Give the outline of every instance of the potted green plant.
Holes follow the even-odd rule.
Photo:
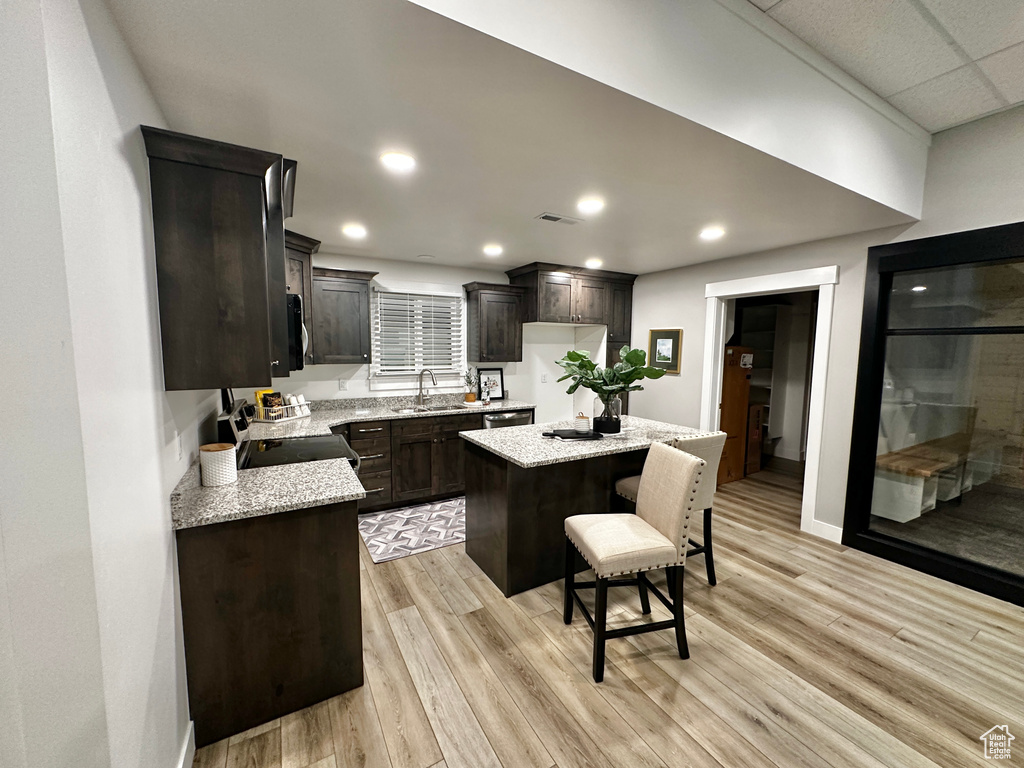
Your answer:
[[[466,387],[465,402],[472,403],[476,401],[477,397],[476,390],[478,380],[478,376],[471,367],[464,372],[464,382]]]
[[[619,353],[621,360],[612,367],[602,368],[591,360],[587,351],[571,350],[557,363],[566,372],[557,381],[573,380],[566,394],[574,394],[581,386],[596,393],[593,427],[596,431],[610,434],[619,432],[621,428],[621,393],[643,390],[643,386],[636,383],[644,379],[658,379],[666,373],[664,369],[646,365],[646,352],[623,345]]]

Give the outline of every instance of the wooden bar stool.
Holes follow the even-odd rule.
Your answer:
[[[689,537],[688,557],[704,553],[707,579],[709,584],[713,586],[717,583],[714,566],[712,530],[712,508],[713,498],[716,491],[718,469],[727,435],[724,431],[676,437],[671,443],[673,447],[703,459],[707,465],[695,505],[697,509],[703,509],[703,542],[698,542]],[[635,504],[641,477],[639,475],[621,479],[615,483],[616,494]]]
[[[571,516],[565,520],[566,546],[564,623],[571,624],[573,616],[573,602],[577,603],[594,632],[593,675],[595,682],[603,681],[606,639],[675,628],[679,658],[688,658],[683,609],[683,579],[689,521],[706,467],[702,459],[660,443],[651,446],[639,483],[636,514],[595,514]],[[606,630],[607,590],[609,586],[639,587],[643,614],[651,613],[646,590],[651,590],[673,614],[673,619]],[[675,598],[671,601],[647,579],[646,571],[665,568]],[[596,581],[576,583],[575,578],[575,549],[595,571]],[[575,590],[583,588],[596,588],[595,613],[592,617]],[[632,575],[637,577],[611,580],[614,576]]]

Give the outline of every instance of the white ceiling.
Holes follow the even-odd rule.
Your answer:
[[[607,268],[641,273],[906,222],[909,217],[678,116],[402,0],[309,0],[287,3],[234,0],[108,0],[113,11],[172,129],[281,153],[299,161],[295,213],[288,228],[324,241],[321,251],[408,260],[424,253],[435,255],[435,263],[506,269],[539,259],[581,266],[587,257],[599,256]],[[575,202],[582,194],[598,194],[608,201],[603,213],[573,227],[534,219],[545,210],[577,216]],[[413,175],[398,178],[381,169],[377,155],[393,147],[411,152],[420,164]],[[339,229],[349,220],[364,223],[371,235],[359,244],[345,239]],[[714,244],[698,240],[699,229],[711,223],[722,224],[729,234]],[[504,244],[504,256],[489,260],[479,252],[486,241]]]
[[[1024,0],[750,0],[754,5],[930,132],[940,131],[1024,102]]]

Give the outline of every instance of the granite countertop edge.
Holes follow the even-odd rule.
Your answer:
[[[572,423],[568,421],[508,428],[498,431],[467,431],[458,433],[463,439],[517,466],[528,469],[645,449],[655,442],[667,443],[677,436],[699,433],[696,428],[627,416],[623,418],[624,426],[640,432],[634,437],[605,437],[599,440],[582,443],[564,442],[548,438],[540,438],[540,432],[572,428]],[[523,457],[523,450],[529,450],[532,455],[528,458]]]
[[[365,497],[365,491],[346,458],[241,470],[235,483],[223,486],[205,487],[201,485],[199,461],[193,462],[170,496],[172,529],[180,530],[358,500]]]

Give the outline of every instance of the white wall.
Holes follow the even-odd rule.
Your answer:
[[[826,388],[825,413],[819,485],[829,489],[815,511],[817,520],[841,527],[843,523],[846,487],[867,250],[872,245],[1024,220],[1024,108],[1019,108],[935,135],[926,187],[923,220],[913,226],[891,228],[642,276],[637,281],[634,294],[633,339],[645,339],[649,328],[682,327],[684,331],[682,371],[679,376],[666,376],[632,398],[631,411],[636,414],[697,426],[699,419],[705,312],[704,286],[708,282],[830,265],[839,266]]]
[[[3,5],[2,34],[11,31],[18,45],[4,39],[4,117],[33,136],[25,146],[3,126],[8,163],[4,226],[21,225],[21,238],[4,233],[6,277],[0,307],[5,327],[19,332],[4,334],[4,359],[10,360],[6,389],[30,396],[36,405],[4,420],[1,526],[7,605],[0,618],[0,664],[4,663],[3,639],[12,637],[17,706],[11,705],[4,671],[2,730],[21,709],[24,735],[22,752],[2,744],[3,765],[54,766],[174,766],[180,760],[189,728],[169,493],[193,457],[218,403],[214,392],[163,393],[148,171],[139,125],[165,123],[101,0],[14,0]],[[9,53],[31,45],[31,65],[8,67]],[[8,102],[8,94],[31,89],[33,103]],[[182,434],[182,456],[178,456],[177,430]]]
[[[927,133],[743,0],[647,0],[641,3],[612,0],[494,0],[484,3],[467,0],[412,0],[418,4],[516,46],[682,116],[916,218],[920,214],[922,185],[929,141]]]
[[[0,430],[0,705],[0,761],[6,767],[108,766],[108,744],[84,466],[61,227],[41,9],[38,0],[6,0],[0,4],[0,47],[2,51],[0,128],[5,154],[4,184],[0,184],[0,226],[4,273],[0,286],[0,356],[4,360],[3,389],[26,406],[7,409]]]

